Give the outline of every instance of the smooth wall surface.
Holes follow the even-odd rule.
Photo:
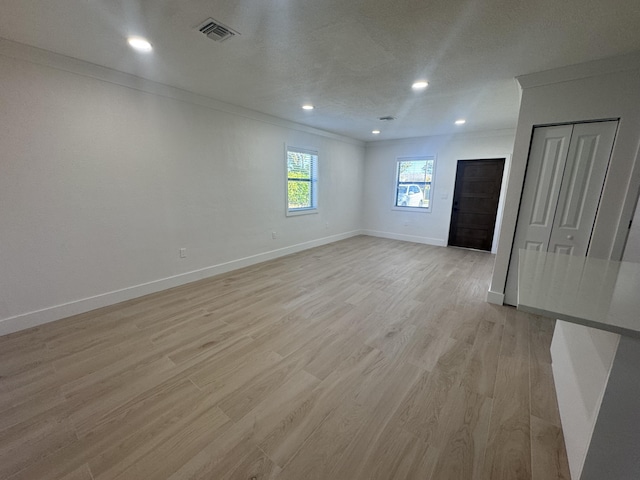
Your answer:
[[[503,183],[494,238],[494,252],[496,246],[504,202],[505,186],[508,173],[515,132],[511,130],[502,130],[493,132],[461,134],[451,136],[435,136],[393,141],[374,142],[367,144],[363,212],[363,220],[365,232],[372,235],[443,246],[447,245],[454,189],[457,161],[464,160],[494,158],[505,158],[505,170],[503,176]],[[392,208],[394,204],[396,167],[397,157],[432,156],[437,157],[432,192],[432,212],[399,211]]]
[[[631,262],[640,263],[640,197],[638,203],[637,203],[632,223],[627,240],[623,256],[623,261],[627,261]]]
[[[519,79],[523,88],[520,112],[506,196],[506,205],[490,291],[503,294],[531,139],[534,126],[620,118],[620,122],[600,203],[588,255],[606,259],[620,259],[640,184],[640,168],[636,167],[640,137],[640,87],[640,53],[526,76]]]
[[[614,363],[612,367],[602,404],[580,480],[623,479],[640,479],[640,457],[638,453],[640,446],[640,410],[637,405],[640,394],[640,373],[638,369],[640,362],[640,340],[629,337],[621,337]]]
[[[0,54],[0,245],[0,334],[134,297],[355,234],[361,229],[362,179],[364,171],[364,146],[359,142],[329,134],[261,120],[259,115],[226,113],[214,108],[146,92],[145,82],[132,76],[136,89],[100,79],[106,69],[73,61],[81,74],[69,72],[67,64],[54,69],[57,59],[36,51],[37,63]],[[285,217],[285,144],[316,149],[319,153],[319,214]],[[179,248],[186,248],[187,258],[179,258]]]
[[[640,54],[636,54],[530,75],[519,79],[523,88],[521,106],[507,191],[506,205],[489,298],[498,299],[504,289],[533,126],[607,119],[621,119],[600,203],[590,247],[589,254],[598,258],[621,258],[640,183],[640,169],[636,168],[640,139],[640,82]],[[552,346],[553,371],[571,471],[573,480],[580,478],[586,454],[619,341],[618,335],[557,321]]]
[[[573,480],[580,479],[591,440],[607,385],[608,380],[620,339],[620,335],[558,320],[554,332],[551,348],[553,374],[570,470]]]

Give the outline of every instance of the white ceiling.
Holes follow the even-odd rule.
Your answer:
[[[640,0],[631,0],[255,0],[0,0],[0,36],[5,38],[143,77],[281,118],[365,141],[516,127],[519,97],[515,76],[640,50]],[[242,34],[221,44],[208,39],[194,28],[211,16]],[[131,34],[146,36],[154,46],[153,54],[144,55],[131,51],[124,39]],[[415,79],[427,79],[431,85],[425,92],[415,93],[409,88]],[[304,102],[314,103],[316,110],[307,113],[300,108]],[[394,122],[380,122],[378,117],[388,115],[398,117]],[[458,118],[467,118],[467,124],[458,128],[452,123]],[[370,134],[375,127],[383,131],[377,138]]]

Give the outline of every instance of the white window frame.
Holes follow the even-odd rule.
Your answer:
[[[395,172],[393,187],[392,206],[392,210],[420,213],[431,213],[432,211],[434,198],[434,191],[436,172],[436,168],[437,160],[435,155],[422,155],[418,156],[414,156],[396,157]],[[429,207],[407,206],[396,205],[399,183],[400,163],[406,161],[433,161],[433,167],[431,177],[429,193]]]
[[[286,216],[294,216],[312,214],[318,213],[318,184],[319,156],[318,151],[312,148],[304,148],[287,145],[285,145],[285,200],[286,202],[285,207]],[[289,152],[292,152],[311,155],[316,159],[312,161],[310,186],[311,188],[311,207],[297,208],[290,208],[289,195]]]

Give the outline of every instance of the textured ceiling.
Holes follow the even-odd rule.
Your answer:
[[[436,0],[76,0],[0,0],[0,36],[5,38],[143,77],[264,113],[365,141],[516,127],[519,95],[514,76],[640,50],[640,1],[636,0]],[[208,39],[194,28],[211,16],[242,34],[221,44]],[[155,47],[150,55],[135,54],[125,43],[126,35],[145,35]],[[428,90],[416,94],[409,87],[419,77],[430,82]],[[317,107],[309,113],[299,107],[308,101]],[[398,117],[391,123],[377,120],[384,114]],[[466,126],[453,126],[455,118],[467,118]],[[376,127],[383,131],[377,138],[370,134]]]

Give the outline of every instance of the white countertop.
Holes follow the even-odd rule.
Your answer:
[[[541,315],[633,337],[640,338],[640,264],[634,263],[612,261],[521,249],[519,253],[518,297],[517,309]]]

